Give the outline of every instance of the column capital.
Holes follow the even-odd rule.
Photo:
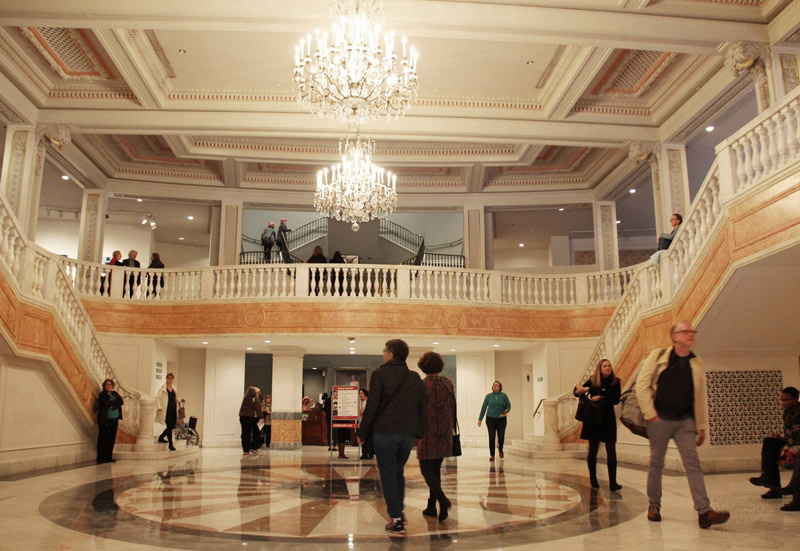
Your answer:
[[[773,97],[769,72],[772,66],[772,50],[768,43],[740,41],[728,45],[725,49],[724,65],[730,69],[734,75],[747,74],[753,79],[756,89],[759,111],[764,111],[770,107]]]
[[[655,163],[657,163],[660,156],[660,146],[659,142],[651,141],[635,141],[629,143],[628,157],[638,165],[646,160],[651,166]]]
[[[284,358],[303,359],[307,349],[296,346],[273,346],[269,348],[274,358]]]
[[[52,124],[41,124],[36,126],[36,136],[38,144],[36,162],[36,173],[41,174],[44,162],[46,148],[49,144],[62,151],[71,141],[71,134],[68,127],[64,125]]]

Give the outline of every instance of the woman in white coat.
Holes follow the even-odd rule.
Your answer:
[[[166,375],[166,382],[159,390],[156,396],[156,422],[167,425],[165,429],[158,438],[158,443],[164,443],[168,442],[170,451],[176,451],[173,442],[173,430],[177,422],[177,413],[178,401],[176,392],[173,386],[174,376],[171,372]]]

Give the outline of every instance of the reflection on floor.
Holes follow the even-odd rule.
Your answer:
[[[237,450],[204,449],[198,460],[169,463],[121,461],[111,465],[91,466],[19,480],[0,482],[0,549],[229,549],[241,546],[249,549],[346,548],[351,549],[446,549],[551,548],[556,543],[566,549],[700,549],[710,551],[721,549],[796,549],[800,514],[780,512],[776,503],[759,499],[758,488],[749,487],[743,474],[708,476],[707,482],[714,507],[731,509],[732,522],[709,530],[699,530],[684,476],[664,477],[663,523],[649,523],[644,516],[648,502],[643,493],[646,472],[621,468],[619,478],[624,490],[615,494],[605,489],[592,493],[582,461],[536,461],[509,456],[491,465],[483,452],[471,451],[457,460],[448,460],[443,470],[443,486],[454,505],[444,523],[420,514],[427,501],[427,489],[413,458],[408,463],[405,507],[407,538],[390,538],[382,529],[387,520],[374,461],[337,461],[319,448],[307,448],[300,452],[267,452],[243,460]]]

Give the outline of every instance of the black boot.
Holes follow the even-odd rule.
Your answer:
[[[451,506],[451,502],[442,494],[438,501],[439,502],[440,510],[438,517],[439,522],[446,520],[448,517],[448,510]]]
[[[617,483],[616,479],[616,475],[617,467],[615,459],[608,459],[608,463],[609,485],[611,491],[614,492],[622,489],[622,486]]]
[[[596,474],[596,460],[594,461],[587,461],[588,468],[590,477],[590,484],[593,489],[599,489],[599,485]]]
[[[426,509],[422,511],[423,516],[435,517],[437,516],[436,505],[436,498],[429,498],[428,500]]]

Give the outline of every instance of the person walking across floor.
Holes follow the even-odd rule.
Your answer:
[[[418,374],[408,369],[406,362],[409,351],[408,345],[399,338],[386,341],[383,353],[384,364],[372,374],[369,385],[370,395],[358,434],[358,443],[363,446],[365,438],[371,438],[378,466],[383,493],[390,521],[384,529],[392,535],[402,536],[406,534],[403,515],[405,488],[404,468],[416,439],[424,435],[426,410],[426,395],[425,388]]]
[[[115,384],[112,379],[106,379],[103,383],[103,389],[98,396],[98,408],[97,419],[98,425],[97,456],[96,460],[97,464],[101,464],[115,461],[112,457],[118,425],[118,422],[123,418],[122,409],[124,402],[121,396],[114,390]]]
[[[598,363],[590,379],[575,388],[574,395],[599,403],[602,410],[601,424],[592,424],[584,423],[579,438],[590,441],[587,459],[591,487],[595,489],[599,488],[596,472],[597,455],[601,441],[605,443],[610,491],[616,491],[622,488],[617,482],[616,478],[617,464],[615,446],[617,435],[617,421],[614,408],[620,401],[621,393],[621,381],[616,377],[610,361],[602,358]]]
[[[262,432],[264,443],[268,449],[271,443],[271,424],[272,402],[271,395],[265,395],[261,403],[261,410],[263,418],[263,424]]]
[[[495,460],[495,435],[500,459],[504,458],[504,454],[503,450],[505,433],[507,424],[507,416],[511,408],[510,400],[506,394],[502,392],[502,383],[498,381],[494,381],[492,385],[492,392],[486,395],[479,414],[478,426],[481,426],[485,414],[489,438],[490,462]]]
[[[247,390],[244,396],[240,407],[239,414],[241,429],[241,438],[243,453],[243,457],[258,454],[255,448],[258,435],[258,420],[261,416],[260,388],[251,386]]]
[[[454,386],[448,378],[440,376],[444,366],[442,357],[434,352],[426,352],[418,362],[418,366],[427,376],[423,379],[426,395],[426,413],[424,434],[418,444],[417,453],[421,472],[429,488],[429,496],[426,509],[422,513],[426,516],[437,517],[436,505],[439,505],[438,521],[444,521],[448,516],[448,510],[452,504],[441,488],[441,468],[444,458],[452,455],[456,408]]]
[[[360,427],[363,418],[363,414],[365,410],[369,395],[369,391],[366,389],[359,389],[359,401],[358,405],[359,409],[359,425]],[[372,459],[374,456],[373,450],[367,446],[361,446],[361,455],[359,459],[364,460]]]
[[[173,431],[177,422],[177,407],[178,401],[176,391],[173,386],[174,378],[174,374],[170,372],[166,376],[166,383],[158,390],[156,398],[156,421],[167,426],[158,439],[159,444],[168,442],[170,451],[176,451],[173,443]]]
[[[647,482],[647,493],[649,501],[648,521],[661,522],[662,474],[667,447],[670,440],[674,440],[684,466],[700,527],[705,528],[726,522],[730,516],[729,512],[713,510],[707,494],[697,449],[705,440],[708,427],[706,377],[704,362],[692,352],[696,339],[696,332],[689,321],[680,321],[669,330],[673,346],[652,350],[641,364],[635,386],[636,396],[643,415],[647,422],[647,432],[650,448],[650,458]]]

